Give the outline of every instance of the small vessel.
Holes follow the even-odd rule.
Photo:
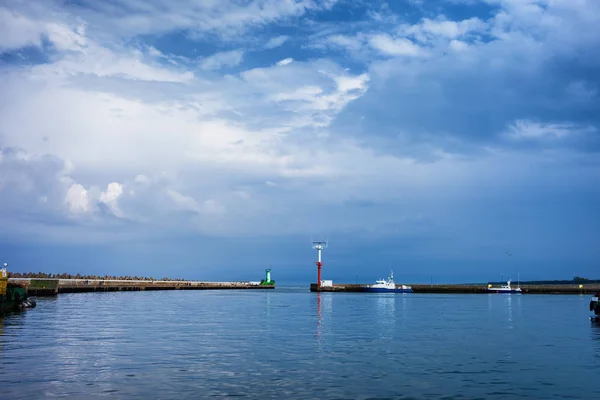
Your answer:
[[[393,273],[392,271],[387,280],[382,279],[376,280],[375,284],[364,287],[363,290],[365,292],[393,293],[411,293],[413,289],[409,286],[403,285],[396,285],[393,279]]]
[[[8,282],[7,264],[5,262],[2,268],[0,270],[0,315],[6,313],[36,307],[36,302],[32,299],[28,298],[26,289],[22,286]]]
[[[589,310],[593,312],[595,314],[589,318],[595,321],[600,321],[600,302],[599,298],[600,296],[600,292],[596,292],[598,293],[595,293],[590,302],[589,306]]]
[[[499,287],[492,287],[490,284],[488,287],[488,291],[490,291],[498,293],[521,293],[521,290],[522,291],[520,287],[515,288],[511,287],[511,280],[508,280],[506,285],[502,285]]]

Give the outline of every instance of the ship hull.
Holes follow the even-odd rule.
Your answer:
[[[488,292],[493,293],[521,293],[521,291],[520,290],[512,289],[508,290],[496,289],[488,289]]]
[[[385,288],[377,288],[367,287],[362,289],[363,292],[372,293],[412,293],[412,289],[397,288],[393,289]]]
[[[3,314],[35,307],[36,302],[28,297],[25,288],[17,285],[8,284],[4,287],[2,292],[0,292],[0,314]]]

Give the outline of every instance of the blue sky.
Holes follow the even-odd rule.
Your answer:
[[[236,0],[76,0],[0,1],[0,255],[14,271],[32,271],[166,276],[199,279],[259,279],[270,264],[279,282],[307,283],[316,279],[315,254],[310,245],[311,238],[329,238],[330,246],[324,253],[324,276],[339,281],[371,281],[394,269],[398,282],[482,282],[520,275],[522,279],[569,279],[574,275],[600,278],[600,97],[600,2],[593,0],[440,0],[434,1]]]

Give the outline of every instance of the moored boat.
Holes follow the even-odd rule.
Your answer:
[[[29,308],[32,308],[36,306],[36,302],[28,297],[25,287],[17,284],[9,283],[8,281],[7,264],[5,263],[3,268],[0,271],[0,314],[2,314],[13,311],[17,311]]]
[[[506,285],[501,285],[500,287],[496,287],[488,286],[488,291],[499,293],[521,293],[521,290],[522,291],[520,287],[514,288],[511,285],[511,280],[508,280]]]
[[[403,285],[396,285],[393,278],[393,273],[392,271],[387,280],[380,279],[375,281],[377,282],[373,285],[369,285],[363,288],[363,292],[391,293],[411,293],[413,289],[409,286]]]

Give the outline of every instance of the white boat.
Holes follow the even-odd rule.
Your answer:
[[[392,271],[387,280],[382,279],[376,280],[376,283],[372,285],[369,285],[363,288],[363,292],[396,293],[408,293],[412,292],[412,288],[410,286],[402,285],[396,285],[393,279],[393,273]]]
[[[500,293],[519,293],[522,291],[520,287],[515,288],[511,287],[511,280],[508,280],[506,285],[501,285],[500,287],[496,287],[488,286],[488,291],[490,291]]]

